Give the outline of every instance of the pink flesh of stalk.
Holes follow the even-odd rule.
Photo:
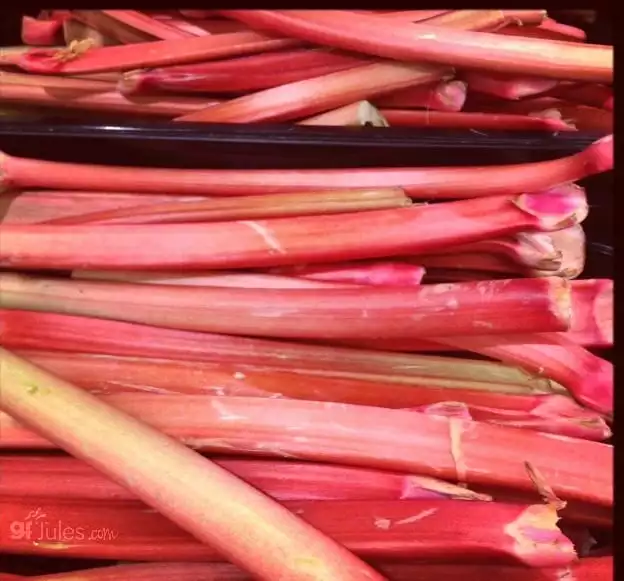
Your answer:
[[[141,499],[178,525],[218,551],[223,557],[247,570],[260,580],[270,581],[283,576],[302,581],[315,577],[335,581],[382,581],[383,577],[335,542],[320,533],[283,507],[226,471],[145,424],[108,405],[98,398],[55,377],[4,349],[0,349],[0,377],[2,382],[0,408],[52,440],[72,455],[82,459],[136,494]],[[136,463],[136,457],[142,457],[141,463]]]
[[[297,460],[310,460],[417,473],[475,486],[498,486],[526,492],[535,492],[534,484],[526,470],[526,461],[538,469],[557,496],[563,500],[576,500],[606,507],[612,506],[612,447],[606,444],[479,422],[429,415],[410,411],[344,404],[284,399],[267,400],[259,398],[121,393],[100,398],[153,427],[181,440],[188,446],[203,451],[279,457]],[[45,438],[46,433],[37,426],[42,436],[32,432],[7,416],[1,416],[0,444],[5,448],[49,449],[56,446]],[[94,397],[84,392],[83,398]]]
[[[481,334],[535,333],[568,330],[571,318],[571,293],[567,281],[558,277],[486,281],[410,287],[372,287],[313,289],[259,289],[136,284],[119,282],[70,280],[28,277],[6,273],[0,275],[0,306],[7,308],[56,312],[145,323],[163,327],[241,335],[319,340],[336,339],[365,339],[372,336],[382,339],[419,338]],[[266,307],[257,308],[263,300]]]
[[[44,161],[0,155],[3,187],[120,191],[154,193],[175,193],[183,195],[249,195],[303,191],[317,189],[400,187],[411,197],[439,199],[505,195],[529,191],[543,191],[559,185],[611,170],[613,166],[613,137],[607,136],[595,142],[583,151],[568,157],[543,162],[483,167],[412,168],[293,170],[201,170],[117,167]]]

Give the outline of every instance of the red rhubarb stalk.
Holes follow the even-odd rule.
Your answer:
[[[502,72],[603,82],[611,82],[613,75],[613,47],[605,45],[583,45],[576,43],[557,44],[539,39],[508,38],[485,32],[480,33],[454,29],[448,29],[425,22],[421,23],[390,22],[377,16],[344,11],[280,10],[271,11],[263,10],[246,11],[221,9],[221,13],[255,27],[276,32],[308,41],[387,58],[411,62],[434,62],[460,67],[481,69]]]
[[[270,496],[280,501],[375,500],[438,499],[491,500],[490,496],[472,492],[467,488],[451,484],[434,478],[337,465],[258,459],[214,458],[215,463]],[[0,498],[19,497],[54,499],[110,501],[137,500],[137,496],[127,489],[97,472],[93,467],[77,459],[65,457],[27,456],[5,456],[0,459],[3,477],[0,483]],[[32,478],[35,473],[41,478]]]
[[[565,131],[575,131],[576,127],[561,119],[552,118],[528,117],[518,115],[469,112],[425,111],[406,109],[394,109],[382,108],[380,112],[391,126],[418,127],[430,127],[454,129],[493,130],[514,130],[527,131],[534,130],[554,132]]]
[[[310,460],[415,473],[472,485],[505,487],[520,491],[534,491],[534,485],[525,468],[526,461],[539,470],[559,498],[587,502],[610,508],[613,502],[612,477],[612,447],[606,444],[467,420],[428,415],[412,411],[333,403],[279,399],[268,401],[262,398],[163,395],[121,393],[100,398],[104,404],[109,403],[152,426],[182,440],[187,446],[204,451],[248,454],[302,460]],[[4,448],[46,449],[55,447],[54,441],[48,441],[39,427],[40,435],[29,430],[7,415],[3,415],[0,441]],[[9,372],[3,363],[3,377]],[[4,384],[2,398],[8,397]],[[294,425],[299,437],[293,436]],[[84,392],[83,398],[94,397]]]
[[[21,39],[24,44],[38,46],[53,46],[58,44],[60,39],[63,23],[57,20],[47,20],[39,18],[33,18],[29,16],[22,16]]]
[[[607,110],[612,110],[613,102],[613,88],[605,85],[591,84],[567,83],[560,83],[547,93],[551,96],[571,102]]]
[[[301,125],[332,126],[363,126],[388,127],[388,124],[377,108],[367,101],[361,101],[341,107],[325,113],[308,118],[297,123]]]
[[[72,455],[82,459],[133,492],[141,499],[230,561],[244,568],[257,578],[268,581],[284,576],[303,581],[313,576],[322,579],[358,581],[364,579],[379,580],[383,578],[341,546],[238,478],[159,432],[106,404],[96,397],[57,378],[5,350],[0,350],[2,389],[0,396],[0,408],[52,440]],[[157,515],[141,511],[142,515]],[[71,518],[67,512],[62,518]]]
[[[71,10],[70,18],[96,31],[111,41],[104,43],[105,45],[130,44],[143,43],[153,41],[154,37],[144,32],[132,27],[126,25],[104,13],[102,10]],[[100,46],[100,44],[93,44],[92,47]]]
[[[429,85],[412,87],[378,97],[374,101],[377,106],[385,108],[421,108],[429,110],[450,111],[460,111],[463,107],[466,98],[467,86],[463,81],[452,80],[437,82]]]
[[[80,92],[91,93],[98,93],[110,91],[114,89],[114,85],[108,82],[96,80],[66,77],[41,75],[19,74],[2,72],[1,77],[2,81],[1,88],[4,89],[6,85],[19,85],[33,87],[39,87],[48,91],[52,91],[52,98],[57,91],[61,97],[71,96],[74,92],[80,95]],[[1,91],[0,96],[4,96]]]
[[[410,205],[410,201],[400,188],[379,188],[367,190],[327,190],[304,192],[293,194],[280,194],[257,196],[240,196],[223,199],[211,199],[188,201],[171,200],[157,204],[152,203],[143,205],[142,199],[137,200],[137,206],[114,210],[96,212],[47,222],[55,224],[78,224],[93,223],[116,224],[153,224],[205,222],[340,213],[396,208]]]
[[[399,501],[292,501],[284,503],[287,508],[313,527],[360,556],[370,559],[396,559],[432,562],[478,562],[488,559],[496,562],[539,568],[565,566],[577,560],[573,544],[556,526],[558,518],[555,510],[547,506],[442,500],[403,500]],[[74,528],[82,522],[93,528],[110,532],[104,540],[79,540],[67,544],[62,553],[67,556],[100,557],[111,559],[208,561],[222,559],[211,547],[204,546],[158,514],[144,510],[142,503],[133,503],[125,506],[116,504],[74,503],[37,499],[22,501],[12,499],[0,502],[3,512],[9,522],[18,520],[21,512],[25,514],[37,508],[47,516],[36,525],[30,539],[4,539],[1,546],[4,551],[26,554],[50,554],[53,546],[63,541],[46,542],[45,527],[54,527],[60,520],[64,526]],[[383,578],[368,576],[363,564],[359,579]]]
[[[293,39],[277,38],[254,32],[242,32],[229,34],[195,37],[177,40],[166,40],[127,45],[92,48],[87,44],[70,47],[64,51],[42,50],[33,50],[21,56],[16,65],[29,72],[47,74],[72,74],[131,70],[136,68],[174,65],[266,51],[295,46],[300,43]]]
[[[484,167],[375,168],[280,170],[202,170],[147,168],[54,162],[15,157],[0,153],[1,187],[20,189],[32,188],[157,193],[175,193],[187,195],[248,195],[293,192],[320,189],[402,187],[410,197],[453,199],[541,191],[613,169],[613,137],[608,136],[595,142],[582,152],[566,157],[549,161]],[[454,224],[450,218],[445,225]],[[329,228],[323,230],[326,237]],[[367,235],[373,230],[367,227]]]
[[[276,269],[272,272],[279,274],[286,274],[306,279],[319,281],[349,283],[361,285],[382,286],[416,286],[421,284],[425,271],[422,267],[401,262],[392,262],[377,261],[373,262],[332,263],[326,264],[294,266],[289,268]]]
[[[568,330],[571,321],[570,291],[568,283],[561,278],[519,279],[408,287],[372,287],[313,289],[266,289],[148,285],[119,282],[73,280],[29,277],[5,273],[0,275],[0,307],[5,308],[45,311],[130,321],[164,327],[240,335],[321,340],[334,339],[361,339],[373,336],[382,339],[543,332]],[[266,307],[257,309],[262,301]]]
[[[118,44],[116,40],[107,36],[101,32],[81,22],[70,18],[63,23],[63,35],[65,44],[69,46],[72,42],[89,41],[90,45],[94,47],[102,47],[104,46]]]
[[[526,394],[546,394],[565,391],[561,387],[546,378],[537,377],[520,369],[495,362],[405,354],[275,341],[179,331],[120,322],[55,314],[0,310],[0,342],[5,346],[18,349],[37,349],[135,357],[145,357],[217,363],[234,367],[232,374],[252,366],[319,376],[386,383],[456,388]],[[297,384],[292,380],[293,390]]]
[[[113,19],[122,23],[127,26],[138,30],[149,35],[152,38],[163,40],[173,40],[187,38],[195,36],[175,27],[173,27],[164,22],[157,20],[142,12],[133,10],[102,10],[103,13]]]
[[[557,79],[534,77],[515,77],[503,74],[485,73],[474,71],[467,71],[462,74],[463,80],[467,82],[470,90],[491,95],[505,99],[515,100],[546,92],[554,88],[558,83]]]

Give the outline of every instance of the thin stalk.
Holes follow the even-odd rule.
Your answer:
[[[368,101],[361,101],[348,105],[306,119],[297,123],[301,125],[332,126],[362,126],[389,127],[388,123],[376,107],[375,107]]]
[[[136,194],[109,192],[85,192],[46,190],[29,190],[12,193],[8,193],[0,196],[0,223],[5,224],[17,224],[54,223],[67,220],[80,220],[79,216],[103,211],[108,212],[144,204],[156,205],[174,200],[178,203],[196,201],[203,198],[192,197],[184,198],[153,194]]]
[[[207,109],[178,117],[175,121],[202,122],[226,122],[239,123],[276,121],[287,121],[312,115],[396,90],[427,83],[447,77],[453,73],[452,69],[423,64],[422,65],[389,62],[378,62],[289,83],[233,99],[220,105],[213,110]]]
[[[223,199],[211,199],[190,201],[180,201],[176,199],[166,202],[145,204],[138,198],[136,206],[119,209],[89,213],[47,222],[55,224],[160,224],[204,222],[311,215],[319,215],[396,208],[410,205],[410,201],[400,188],[380,188],[367,190],[355,190],[315,191],[292,194],[281,194],[257,196],[242,196]]]
[[[539,470],[558,498],[592,503],[598,506],[611,507],[613,500],[613,448],[606,444],[467,420],[429,415],[412,411],[333,403],[277,399],[270,402],[261,398],[159,395],[121,393],[100,397],[102,407],[111,404],[151,426],[183,441],[186,445],[198,450],[230,454],[237,453],[302,460],[311,460],[357,466],[403,471],[472,485],[505,487],[522,492],[534,492],[534,484],[525,468],[526,461]],[[39,435],[18,423],[24,417],[16,416],[16,421],[4,414],[0,439],[4,448],[46,449],[55,447],[38,424]],[[2,400],[11,396],[3,383]],[[3,362],[3,378],[10,372],[9,366]],[[83,392],[84,399],[95,397]],[[299,437],[292,435],[295,426]]]
[[[17,85],[38,87],[52,92],[52,98],[55,91],[59,91],[61,97],[65,96],[63,92],[67,91],[70,95],[74,92],[97,93],[108,92],[114,90],[114,85],[110,82],[88,79],[55,76],[9,73],[2,71],[0,74],[0,86],[11,85]]]
[[[376,16],[343,11],[281,10],[274,11],[260,10],[249,11],[221,10],[221,13],[252,26],[284,34],[308,41],[387,58],[411,62],[434,62],[458,67],[473,68],[509,73],[602,82],[611,82],[613,77],[613,47],[605,45],[583,45],[571,42],[561,45],[539,39],[508,39],[501,35],[449,29],[425,23],[388,22]]]
[[[64,51],[44,50],[32,50],[20,57],[15,64],[29,72],[47,74],[72,74],[130,70],[138,68],[164,66],[195,62],[266,51],[295,46],[299,44],[298,40],[283,38],[277,38],[249,31],[237,33],[188,38],[179,40],[167,40],[98,48],[85,45],[70,47]]]
[[[170,26],[166,22],[159,21],[142,12],[133,10],[102,10],[102,13],[116,21],[118,21],[129,27],[137,30],[148,35],[153,38],[163,40],[172,40],[188,38],[196,36],[183,31],[178,28]]]
[[[387,120],[391,126],[417,127],[430,127],[454,129],[489,130],[513,130],[526,131],[535,130],[552,132],[567,131],[575,131],[577,127],[562,119],[552,118],[528,117],[518,115],[471,112],[426,111],[406,109],[393,109],[383,108],[379,111]]]
[[[133,492],[142,500],[232,562],[244,568],[257,578],[268,581],[284,576],[303,581],[314,575],[320,579],[359,581],[366,579],[382,581],[382,577],[334,541],[323,535],[289,511],[230,473],[157,431],[110,406],[93,396],[55,377],[5,350],[0,350],[2,389],[0,396],[0,408],[46,437],[51,438],[71,454],[86,461],[97,469]],[[158,515],[141,511],[141,515]],[[67,512],[62,518],[72,519]]]
[[[360,556],[370,559],[393,559],[438,562],[466,562],[478,563],[484,560],[538,568],[566,566],[577,559],[573,544],[556,526],[558,518],[555,509],[542,505],[523,505],[445,500],[404,500],[400,501],[364,501],[286,502],[285,507],[313,527]],[[81,521],[93,528],[110,531],[110,537],[102,541],[78,540],[66,545],[63,554],[67,556],[102,557],[110,559],[216,561],[221,556],[209,547],[202,545],[158,514],[146,512],[138,502],[127,506],[108,505],[98,506],[91,502],[71,503],[60,501],[38,501],[36,506],[46,515],[46,522],[55,523],[60,520],[64,526],[77,527]],[[4,550],[25,554],[50,554],[53,543],[42,542],[45,537],[34,534],[40,542],[7,538],[1,545]],[[17,520],[21,510],[26,514],[32,502],[0,501],[3,512],[10,521]],[[362,562],[359,579],[380,578],[366,571]],[[317,578],[322,579],[314,568]]]
[[[559,214],[539,195],[524,194],[512,199],[507,196],[482,198],[406,208],[317,216],[304,216],[207,224],[93,225],[1,225],[0,263],[11,267],[102,270],[194,270],[266,267],[318,262],[341,262],[356,259],[429,254],[440,248],[486,240],[532,229],[543,230],[559,229],[577,223],[577,213],[584,214],[584,208],[562,207]],[[168,240],[167,254],[160,253],[159,244],[164,239]]]
[[[560,23],[550,18],[546,18],[536,26],[522,27],[518,27],[512,26],[503,28],[499,33],[507,35],[517,36],[573,43],[578,43],[583,42],[588,38],[584,30],[576,27]]]
[[[430,85],[411,87],[378,97],[373,101],[377,106],[385,108],[421,108],[429,110],[450,111],[460,111],[463,107],[467,92],[467,86],[465,82],[457,80],[435,82]]]
[[[22,103],[59,109],[69,109],[110,112],[114,112],[172,118],[189,111],[203,110],[208,106],[214,106],[220,103],[215,100],[173,96],[138,97],[129,99],[120,94],[109,86],[107,92],[88,93],[82,90],[70,90],[62,89],[51,91],[41,86],[17,84],[0,84],[0,101],[7,102]],[[74,84],[84,82],[73,80]],[[83,81],[89,84],[97,81]]]
[[[462,74],[463,81],[466,81],[471,91],[483,93],[505,99],[516,100],[547,92],[557,86],[558,82],[557,79],[536,77],[518,77],[502,74],[485,73],[474,71],[467,71]]]
[[[536,376],[520,369],[495,362],[383,352],[378,351],[293,343],[180,331],[127,323],[47,313],[2,310],[0,314],[0,341],[5,347],[17,349],[37,349],[119,356],[145,357],[214,363],[236,367],[233,373],[255,366],[309,375],[385,383],[459,388],[525,394],[546,394],[565,391],[561,387],[546,378]]]
[[[425,271],[421,266],[401,262],[376,261],[372,262],[365,262],[337,263],[295,266],[288,268],[272,270],[277,274],[284,274],[317,281],[347,283],[376,286],[416,286],[421,284]]]
[[[474,493],[466,488],[432,478],[391,472],[336,465],[259,459],[213,458],[213,462],[270,496],[280,501],[375,500],[435,499],[492,500],[488,495]],[[3,477],[0,483],[0,499],[13,497],[100,501],[104,502],[137,500],[137,496],[124,487],[102,475],[88,464],[71,457],[25,456],[5,456],[0,459]]]
[[[21,39],[24,44],[35,46],[53,46],[58,44],[60,39],[63,23],[57,20],[47,20],[39,18],[33,18],[29,16],[23,16],[21,26]]]
[[[186,195],[250,195],[314,190],[359,189],[386,187],[402,187],[410,197],[436,199],[505,195],[546,190],[613,169],[613,137],[609,136],[595,142],[582,152],[570,156],[548,161],[483,167],[376,168],[273,170],[222,170],[172,169],[111,166],[43,161],[0,154],[0,187],[22,189],[32,188],[157,193],[176,193]],[[449,219],[446,227],[454,222]]]
[[[484,334],[534,333],[568,330],[571,321],[570,291],[568,283],[560,278],[521,279],[407,287],[373,287],[310,289],[266,289],[148,285],[118,282],[71,280],[30,277],[4,273],[0,277],[0,307],[6,308],[54,312],[128,321],[178,329],[267,337],[316,340],[377,338],[385,339]]]

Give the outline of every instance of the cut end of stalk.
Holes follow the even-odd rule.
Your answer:
[[[362,101],[358,107],[358,118],[360,126],[387,127],[391,126],[377,108],[368,101]]]
[[[557,526],[559,518],[556,507],[551,504],[530,506],[514,521],[505,527],[505,532],[515,540],[515,552],[519,559],[527,565],[535,567],[553,567],[565,565],[570,561],[570,557],[576,557],[574,545],[561,531]],[[535,550],[539,547],[539,551]]]
[[[467,96],[467,90],[468,86],[466,82],[458,80],[454,80],[444,84],[439,91],[439,95],[442,101],[447,104],[449,111],[461,111],[465,103]]]
[[[587,216],[588,208],[587,201],[584,195],[564,195],[557,193],[524,193],[511,200],[518,208],[537,219],[540,228],[546,231],[556,231],[579,224]]]
[[[122,73],[117,84],[117,90],[124,95],[134,95],[140,93],[143,88],[143,70],[135,70]]]
[[[611,134],[598,140],[588,147],[582,155],[584,154],[584,165],[587,175],[591,175],[605,172],[613,169],[614,161],[613,157],[614,153],[613,135]]]

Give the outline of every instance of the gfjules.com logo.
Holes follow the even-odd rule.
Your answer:
[[[80,541],[112,541],[117,539],[119,535],[118,531],[106,527],[94,528],[83,526],[71,526],[64,523],[60,519],[54,520],[49,519],[43,509],[37,508],[28,513],[24,520],[14,520],[9,525],[9,532],[11,540],[24,540],[34,542],[64,543]]]

